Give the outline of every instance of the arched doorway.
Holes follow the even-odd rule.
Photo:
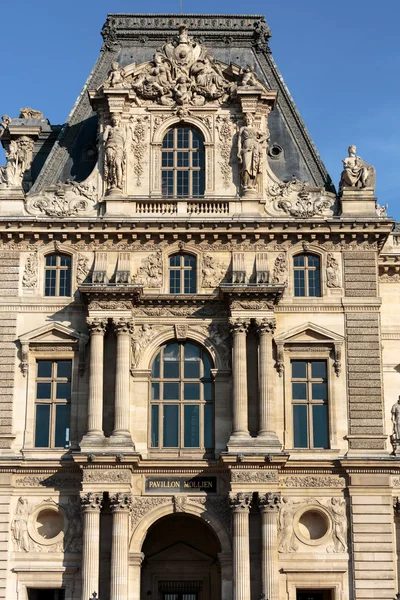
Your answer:
[[[164,517],[155,522],[148,530],[142,549],[144,556],[142,565],[141,588],[141,600],[221,600],[221,576],[218,555],[221,551],[220,543],[217,537],[210,527],[201,519],[192,515],[184,514],[173,514]]]

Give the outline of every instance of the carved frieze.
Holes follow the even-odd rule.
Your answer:
[[[80,487],[81,478],[79,474],[74,475],[70,474],[54,474],[52,475],[31,475],[17,478],[15,482],[17,486],[28,487],[34,487],[38,486],[59,488],[60,487]]]
[[[320,488],[329,487],[342,488],[346,485],[344,477],[326,476],[289,476],[281,479],[281,483],[289,487],[303,488],[316,487],[322,487]]]
[[[131,475],[130,471],[125,469],[121,470],[111,469],[83,469],[83,483],[125,483],[129,484],[131,480]]]
[[[133,162],[133,169],[136,179],[136,186],[139,187],[142,185],[142,179],[144,171],[145,156],[147,151],[146,136],[148,125],[148,116],[139,117],[131,117],[131,135],[132,141],[131,146]]]
[[[278,474],[276,471],[268,470],[231,470],[231,481],[234,483],[259,483],[278,482]]]
[[[169,497],[157,497],[139,496],[133,498],[131,513],[131,525],[133,529],[150,511],[159,506],[170,503],[171,501]]]
[[[202,275],[202,280],[201,284],[203,288],[210,288],[214,289],[221,284],[226,276],[228,269],[226,265],[222,264],[211,255],[204,255],[203,257],[201,269]]]
[[[137,273],[133,278],[133,283],[149,288],[160,288],[162,285],[163,265],[162,260],[162,252],[156,252],[143,259]]]

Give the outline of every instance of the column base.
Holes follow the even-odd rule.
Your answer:
[[[253,438],[254,440],[253,445],[258,448],[262,448],[262,452],[280,452],[282,448],[282,444],[276,434],[272,432],[262,432],[257,435],[257,438]]]
[[[254,437],[242,435],[242,437],[231,435],[227,445],[228,453],[238,454],[239,453],[252,453],[263,454],[276,453],[281,451],[282,445],[276,435],[270,433],[262,436]]]
[[[104,433],[100,433],[98,434],[85,434],[82,439],[79,445],[81,450],[84,451],[86,450],[92,452],[104,452],[108,444],[107,439],[104,435]]]
[[[135,452],[135,446],[131,436],[129,433],[117,433],[113,432],[109,439],[109,447],[116,447],[120,450],[124,450],[128,452]]]

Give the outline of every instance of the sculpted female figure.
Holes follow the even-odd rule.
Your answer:
[[[19,550],[29,552],[30,548],[30,542],[28,532],[28,528],[27,524],[28,518],[28,503],[26,499],[20,497],[18,501],[15,516],[11,528],[14,539]]]
[[[245,114],[244,119],[244,124],[239,131],[238,144],[238,159],[241,166],[241,182],[243,190],[256,190],[259,175],[262,169],[263,149],[263,143],[268,141],[268,136],[253,126],[253,120],[250,114]]]
[[[104,175],[107,185],[108,193],[122,193],[123,187],[123,179],[125,167],[125,131],[121,125],[120,117],[116,116],[112,116],[111,124],[106,127],[104,135],[105,153]]]
[[[374,187],[375,183],[375,168],[363,161],[360,157],[356,155],[356,145],[351,145],[348,149],[348,156],[343,161],[343,170],[341,175],[340,188],[353,188],[362,189],[368,187]]]

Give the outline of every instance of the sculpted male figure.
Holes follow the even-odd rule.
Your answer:
[[[122,193],[123,187],[123,179],[125,167],[125,144],[126,136],[125,131],[121,125],[120,116],[112,116],[111,125],[107,125],[104,135],[105,153],[104,176],[107,183],[108,193],[117,192]]]
[[[400,395],[397,402],[392,406],[391,413],[391,418],[393,425],[393,432],[395,435],[397,440],[400,440]]]

